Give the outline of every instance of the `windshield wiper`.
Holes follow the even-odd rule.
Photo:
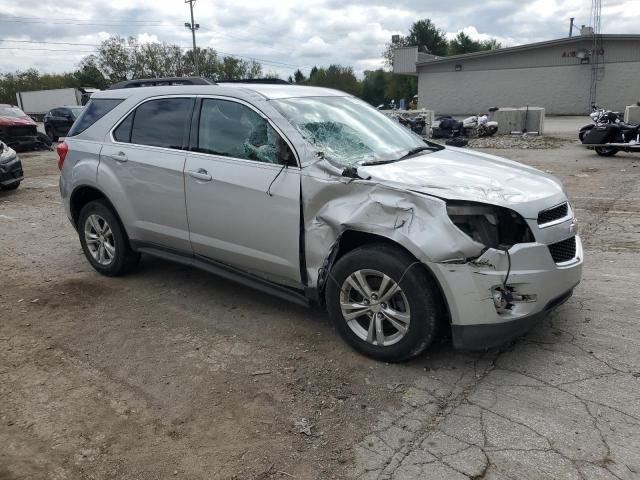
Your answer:
[[[414,156],[419,153],[423,151],[438,151],[442,149],[441,147],[433,146],[420,146],[410,150],[402,156],[396,159],[385,160],[366,162],[359,164],[362,166],[368,166],[385,164],[392,163],[406,159]]]
[[[442,148],[431,146],[421,146],[410,150],[405,154],[397,160],[401,160],[409,158],[423,151],[437,151],[441,149]]]

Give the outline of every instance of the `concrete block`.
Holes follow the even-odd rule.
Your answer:
[[[512,131],[522,131],[524,127],[529,132],[537,132],[540,134],[544,134],[544,127],[545,109],[541,107],[536,107],[530,106],[528,107],[520,107],[516,108],[508,107],[501,107],[493,114],[493,120],[498,121],[498,134],[511,134]]]
[[[631,124],[635,125],[640,124],[640,105],[633,105],[625,107],[624,120],[625,122]]]

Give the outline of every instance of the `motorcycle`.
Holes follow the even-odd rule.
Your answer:
[[[640,125],[630,125],[623,122],[609,124],[603,124],[595,125],[585,133],[582,140],[582,144],[594,149],[598,155],[605,157],[613,156],[620,151],[629,152],[640,152]]]
[[[488,115],[485,114],[481,115],[477,115],[465,118],[462,122],[463,124],[463,135],[470,137],[482,137],[494,135],[498,130],[498,123],[495,121],[490,121]]]
[[[415,117],[404,116],[397,114],[392,114],[391,117],[407,128],[420,135],[423,135],[426,125],[426,120],[424,116],[420,115],[414,116]]]
[[[459,122],[449,115],[437,117],[434,122],[431,133],[432,138],[455,138],[460,136],[473,137],[482,137],[494,135],[498,130],[498,122],[490,120],[489,116],[499,108],[493,107],[489,109],[489,114],[480,114],[468,117]]]
[[[594,126],[604,124],[614,124],[623,121],[623,115],[619,112],[614,112],[603,108],[599,108],[596,104],[592,104],[592,111],[589,115],[593,123],[583,126],[579,131],[579,139],[582,141],[586,133],[594,127]]]

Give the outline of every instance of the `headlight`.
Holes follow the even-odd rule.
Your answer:
[[[522,217],[517,213],[507,208],[474,202],[447,201],[447,212],[452,222],[464,233],[477,242],[489,248],[506,249],[518,243],[525,243],[534,241],[531,231]]]
[[[2,142],[0,142],[0,164],[7,163],[14,160],[16,157],[16,152],[11,148]]]

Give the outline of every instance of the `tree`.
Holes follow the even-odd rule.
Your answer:
[[[98,58],[94,55],[90,55],[83,58],[78,65],[79,68],[73,74],[80,87],[90,87],[99,89],[103,89],[108,86],[108,82],[98,67]]]
[[[365,71],[361,89],[361,98],[372,105],[376,106],[387,103],[387,99],[385,95],[386,86],[389,76],[394,75],[389,72],[386,72],[381,69],[373,71]]]
[[[472,40],[471,37],[461,31],[449,43],[449,55],[455,55],[467,53],[471,53],[481,51],[493,50],[501,48],[501,44],[495,39],[491,39],[483,41]]]
[[[409,35],[405,38],[408,44],[418,46],[419,52],[427,53],[439,56],[446,56],[448,45],[444,31],[436,27],[429,18],[414,22],[409,31]]]
[[[132,74],[131,61],[126,41],[123,37],[115,36],[103,41],[97,52],[98,66],[109,79],[113,83],[132,78]],[[128,40],[132,42],[136,40],[132,37]]]
[[[305,82],[306,78],[304,74],[302,73],[300,69],[297,69],[294,73],[293,80],[294,80],[296,84],[301,84]]]
[[[360,95],[360,84],[356,76],[352,67],[346,67],[339,65],[332,64],[327,68],[321,68],[313,67],[306,84],[315,86],[319,86],[337,89],[355,95]]]
[[[413,23],[407,36],[400,36],[399,42],[386,44],[385,50],[383,54],[384,59],[387,66],[391,67],[393,59],[393,49],[406,46],[417,46],[420,52],[441,56],[447,55],[448,45],[444,31],[438,28],[430,19],[426,18]]]

